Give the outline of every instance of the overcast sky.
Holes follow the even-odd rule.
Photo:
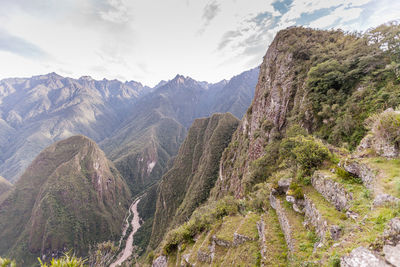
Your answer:
[[[394,0],[203,0],[0,0],[0,78],[11,77],[23,77],[54,72],[64,76],[75,77],[89,75],[96,79],[101,78],[139,81],[148,85],[155,85],[158,81],[171,79],[178,73],[199,80],[215,82],[259,65],[271,41],[278,30],[295,25],[301,25],[320,29],[338,28],[361,31],[400,17],[400,0]]]

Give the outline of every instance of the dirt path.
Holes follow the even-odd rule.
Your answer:
[[[132,227],[132,231],[127,239],[125,247],[122,253],[121,253],[116,261],[110,265],[110,267],[114,267],[119,266],[131,256],[133,251],[133,236],[138,229],[140,228],[139,215],[137,210],[137,206],[141,199],[139,198],[131,205],[130,210],[133,214],[133,217],[131,223]],[[126,234],[126,229],[125,231],[124,231]]]

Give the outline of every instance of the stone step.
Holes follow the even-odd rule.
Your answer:
[[[271,193],[270,196],[270,203],[271,207],[275,210],[279,221],[279,224],[284,235],[290,257],[290,261],[305,261],[309,260],[313,252],[314,248],[314,241],[312,237],[313,233],[304,227],[303,222],[304,216],[294,211],[288,202],[284,200],[282,196],[278,196]]]

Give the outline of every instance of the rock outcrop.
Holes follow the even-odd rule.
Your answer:
[[[155,259],[152,264],[152,267],[167,267],[167,257],[163,255],[161,255]]]
[[[358,247],[351,252],[350,255],[342,257],[341,259],[340,266],[343,267],[391,267],[391,265],[387,264],[384,259],[375,254],[371,251],[363,247]]]
[[[373,189],[372,185],[376,176],[376,175],[372,169],[365,164],[356,161],[351,159],[348,159],[343,162],[340,163],[341,168],[342,167],[348,172],[362,179],[363,183],[368,189],[373,190]]]

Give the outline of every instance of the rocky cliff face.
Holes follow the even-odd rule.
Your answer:
[[[371,112],[378,113],[388,108],[375,102],[383,93],[396,98],[400,89],[397,73],[386,65],[394,54],[380,49],[370,36],[385,32],[371,31],[363,36],[348,34],[338,31],[322,31],[300,28],[289,28],[278,33],[268,50],[261,68],[254,99],[250,107],[221,157],[217,181],[206,203],[194,211],[190,219],[169,232],[156,250],[154,256],[170,266],[177,266],[210,264],[214,266],[238,265],[285,266],[367,266],[377,264],[384,266],[396,266],[398,257],[394,256],[399,250],[398,240],[393,241],[394,226],[400,215],[398,196],[400,192],[393,189],[395,181],[400,183],[398,158],[364,148],[362,152],[351,153],[348,149],[354,149],[368,130],[363,125]],[[391,129],[390,133],[397,133],[397,119],[389,122],[379,129]],[[241,242],[234,244],[235,238],[240,237]],[[395,26],[394,31],[400,32],[399,26]],[[397,146],[398,138],[391,139]],[[389,106],[397,105],[391,100]]]
[[[93,141],[83,136],[74,136],[65,140],[55,143],[39,154],[16,184],[14,189],[0,205],[0,226],[2,230],[0,234],[0,253],[9,255],[26,264],[33,264],[38,256],[47,259],[52,256],[58,256],[72,248],[76,253],[83,255],[87,252],[89,244],[100,241],[117,239],[120,233],[123,220],[130,201],[130,191],[117,170]]]
[[[217,195],[224,195],[224,192],[234,192],[235,196],[239,197],[243,196],[244,190],[244,186],[242,182],[249,173],[249,163],[252,161],[261,157],[265,154],[264,148],[270,142],[279,137],[287,124],[287,119],[294,113],[296,108],[305,104],[305,94],[303,89],[305,77],[301,77],[298,72],[297,66],[301,66],[308,65],[308,50],[316,44],[317,40],[313,38],[314,31],[305,29],[288,29],[278,33],[268,49],[263,62],[260,68],[260,72],[254,98],[252,103],[233,138],[233,143],[237,144],[234,150],[224,153],[224,159],[221,163],[220,179],[218,181],[215,191]],[[303,46],[303,51],[299,51],[291,47],[290,39],[298,37],[297,35],[308,36],[299,46]],[[240,159],[239,155],[246,154],[245,158]]]
[[[191,216],[192,212],[208,198],[210,190],[213,187],[218,176],[219,160],[223,151],[230,141],[231,137],[239,122],[233,115],[228,113],[224,114],[215,114],[208,118],[200,119],[195,120],[190,128],[187,136],[181,147],[172,167],[163,177],[157,189],[157,201],[150,246],[154,247],[158,245],[164,234],[168,228],[181,224]]]

